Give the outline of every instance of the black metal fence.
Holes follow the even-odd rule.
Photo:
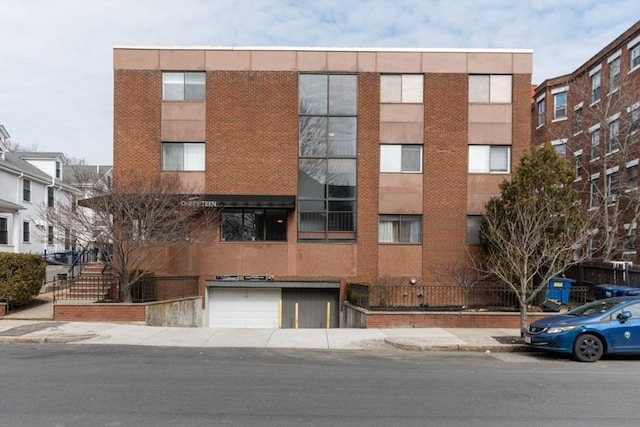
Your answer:
[[[474,309],[492,311],[517,311],[519,308],[517,296],[511,288],[497,285],[493,286],[480,285],[465,289],[459,286],[387,286],[356,284],[349,284],[347,288],[347,300],[352,304],[369,309],[392,310],[410,310],[437,311]],[[577,306],[586,302],[589,288],[584,286],[572,286],[569,291],[568,306]],[[542,290],[534,305],[542,305],[546,297],[546,292]]]
[[[125,296],[123,290],[124,285],[128,281],[106,275],[108,276],[84,277],[60,277],[53,288],[53,294],[54,300],[84,300],[118,302],[122,302]],[[153,276],[142,278],[131,286],[131,302],[146,302],[167,300],[197,296],[199,295],[199,278],[195,276]]]

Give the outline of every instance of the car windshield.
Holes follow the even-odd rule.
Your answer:
[[[622,302],[620,301],[598,300],[593,302],[583,305],[567,312],[568,315],[579,316],[593,316],[601,314],[620,304]]]

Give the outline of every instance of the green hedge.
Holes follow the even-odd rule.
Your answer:
[[[25,304],[33,297],[38,295],[42,286],[46,273],[46,264],[40,255],[30,254],[0,253],[0,301],[8,302],[10,306],[17,306]]]

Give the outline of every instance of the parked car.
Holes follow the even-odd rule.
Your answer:
[[[598,360],[605,354],[640,354],[640,296],[628,296],[603,299],[591,302],[571,310],[566,313],[547,317],[532,322],[525,333],[525,342],[533,347],[560,353],[572,354],[577,360],[585,362],[593,362]]]

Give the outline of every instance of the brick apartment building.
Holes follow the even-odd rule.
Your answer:
[[[477,224],[488,198],[498,194],[498,184],[509,176],[532,140],[530,119],[532,52],[527,50],[440,50],[269,48],[191,48],[115,47],[114,52],[114,182],[135,170],[177,177],[209,204],[223,208],[217,231],[205,245],[193,245],[176,256],[158,274],[199,275],[204,283],[204,326],[257,327],[292,327],[295,318],[301,327],[338,327],[341,292],[348,281],[433,285],[454,283],[443,273],[449,267],[460,265],[478,248]]]
[[[595,220],[588,255],[595,261],[631,262],[640,263],[640,253],[638,249],[637,228],[640,212],[640,194],[638,188],[638,167],[640,151],[640,20],[570,74],[548,79],[535,89],[532,117],[533,144],[551,143],[574,164],[576,173],[575,184],[581,193],[585,210]]]

